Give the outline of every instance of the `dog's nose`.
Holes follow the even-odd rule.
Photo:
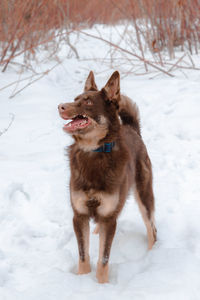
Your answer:
[[[65,105],[61,103],[61,104],[58,105],[58,110],[62,112],[63,111],[65,111]]]

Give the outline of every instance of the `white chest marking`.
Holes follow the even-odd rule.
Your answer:
[[[105,217],[114,212],[117,207],[117,206],[119,202],[119,193],[117,192],[113,193],[115,194],[99,193],[97,197],[99,197],[101,199],[100,202],[101,203],[99,207],[97,209],[97,213],[101,216]]]
[[[114,212],[119,202],[119,193],[118,191],[112,194],[110,194],[102,192],[96,192],[92,190],[86,194],[85,192],[81,191],[77,191],[71,190],[71,197],[72,205],[76,210],[78,212],[82,214],[88,214],[89,212],[86,202],[91,199],[97,199],[100,203],[100,204],[97,208],[97,213],[101,216],[105,217]]]

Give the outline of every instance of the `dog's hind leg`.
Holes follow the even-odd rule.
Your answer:
[[[99,237],[100,241],[99,248],[99,259],[98,259],[96,276],[97,278],[99,283],[107,283],[108,281],[108,277],[109,267],[108,265],[111,247],[116,228],[116,219],[114,218],[110,218],[103,221],[102,220],[99,224]]]
[[[144,221],[147,230],[148,242],[148,248],[151,249],[156,241],[156,235],[157,231],[155,226],[154,213],[154,198],[152,184],[152,176],[151,163],[149,158],[148,155],[145,161],[138,161],[136,167],[136,185],[134,190],[135,196],[137,202]]]
[[[91,272],[90,262],[89,251],[89,220],[88,216],[75,214],[73,220],[74,229],[77,239],[79,251],[79,263],[78,274],[86,274],[90,272]]]

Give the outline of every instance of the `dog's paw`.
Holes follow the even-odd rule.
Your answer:
[[[108,283],[109,281],[108,277],[109,269],[108,264],[104,265],[103,264],[98,262],[97,267],[96,277],[98,281],[98,283]]]
[[[89,260],[83,261],[80,260],[79,263],[78,271],[78,275],[87,274],[91,272],[91,268]]]

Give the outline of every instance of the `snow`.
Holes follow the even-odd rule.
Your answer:
[[[176,72],[174,78],[161,74],[151,79],[152,75],[135,76],[130,74],[121,80],[121,90],[137,102],[140,110],[143,137],[153,164],[154,188],[156,203],[156,220],[158,232],[158,240],[151,252],[147,250],[147,239],[144,225],[133,197],[129,198],[120,218],[111,253],[110,264],[110,284],[98,285],[95,274],[98,251],[98,236],[92,234],[90,249],[92,272],[86,275],[76,276],[78,257],[77,245],[72,226],[72,212],[69,199],[69,163],[64,150],[73,140],[62,131],[63,121],[58,117],[57,106],[60,102],[72,101],[75,96],[82,92],[84,81],[90,69],[94,70],[98,87],[103,86],[113,70],[104,66],[100,61],[84,60],[79,61],[72,57],[67,59],[47,76],[31,85],[14,98],[9,99],[13,86],[0,92],[0,132],[6,131],[0,136],[0,168],[1,172],[0,195],[0,300],[8,300],[103,299],[177,299],[198,300],[200,292],[200,201],[200,188],[199,184],[200,170],[200,135],[199,126],[200,106],[199,102],[200,88],[200,71]],[[92,57],[95,52],[103,58],[108,50],[104,44],[85,37],[79,41],[78,50],[82,57]],[[18,75],[11,66],[5,74],[0,74],[1,87],[17,79]],[[53,66],[51,61],[39,67],[44,69]],[[5,131],[12,118],[14,114],[14,119],[9,129]],[[61,48],[61,57],[66,51]],[[95,227],[91,222],[91,233]],[[28,70],[23,77],[29,75]]]

